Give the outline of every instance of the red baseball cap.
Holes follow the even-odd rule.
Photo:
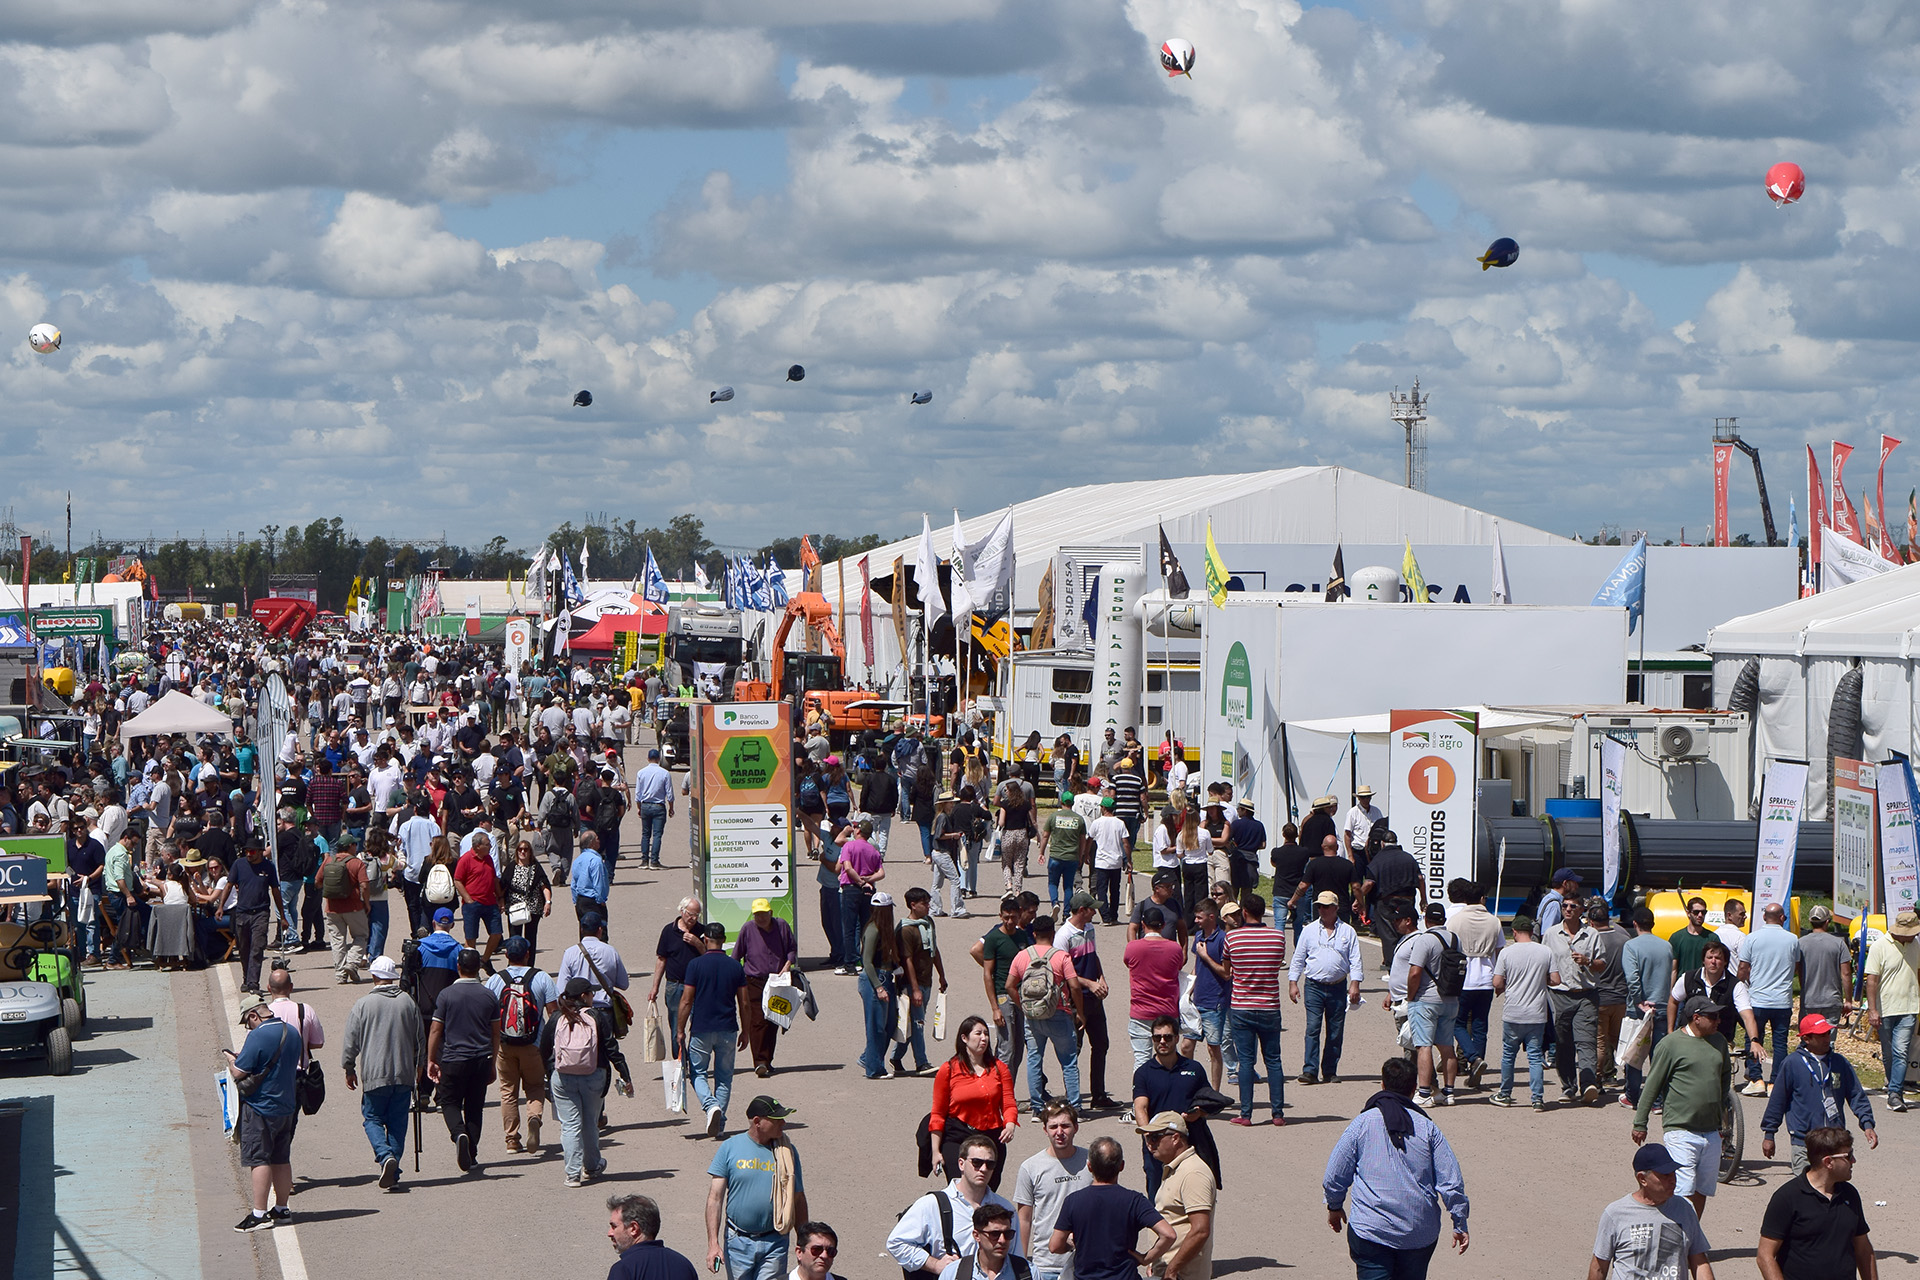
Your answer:
[[[1832,1033],[1835,1029],[1832,1023],[1823,1016],[1817,1013],[1811,1013],[1804,1016],[1799,1023],[1799,1032],[1803,1036]]]

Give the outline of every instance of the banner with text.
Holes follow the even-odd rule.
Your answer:
[[[730,941],[748,924],[754,899],[767,899],[774,914],[797,926],[795,886],[795,833],[793,829],[790,706],[784,702],[760,703],[701,703],[690,708],[692,733],[691,832],[696,887],[707,907],[707,919],[725,924]]]
[[[1753,910],[1756,919],[1767,905],[1776,903],[1786,906],[1790,896],[1801,814],[1803,809],[1808,766],[1802,763],[1775,762],[1769,765],[1765,776],[1759,829]]]
[[[1610,902],[1619,888],[1621,859],[1621,812],[1622,782],[1625,765],[1625,746],[1618,740],[1609,737],[1602,739],[1600,746],[1600,793],[1602,828],[1603,878],[1603,894]]]
[[[1879,771],[1881,784],[1878,788],[1883,886],[1882,910],[1890,922],[1899,912],[1916,906],[1916,863],[1920,860],[1914,825],[1913,781],[1910,769],[1902,762],[1883,764]]]
[[[1404,848],[1419,861],[1430,900],[1445,901],[1447,880],[1473,877],[1477,764],[1477,713],[1455,710],[1395,710],[1390,713],[1389,758],[1390,782],[1389,809]]]
[[[1877,847],[1876,794],[1877,765],[1837,757],[1834,762],[1833,823],[1833,916],[1844,923],[1871,913],[1874,895],[1875,861]]]

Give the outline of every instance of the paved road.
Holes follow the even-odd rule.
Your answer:
[[[665,1240],[698,1261],[705,1251],[701,1214],[713,1146],[698,1125],[665,1113],[656,1069],[637,1068],[638,1097],[612,1100],[608,1177],[584,1191],[565,1188],[555,1123],[539,1158],[505,1154],[491,1108],[481,1173],[461,1176],[441,1118],[427,1115],[421,1174],[407,1167],[406,1194],[380,1194],[354,1097],[340,1085],[336,1047],[325,1052],[331,1095],[321,1115],[303,1121],[295,1148],[297,1230],[238,1235],[227,1229],[242,1211],[241,1177],[220,1135],[209,1081],[231,1025],[232,970],[201,975],[106,974],[92,985],[99,1010],[128,1016],[81,1047],[87,1070],[59,1083],[33,1077],[25,1066],[0,1067],[0,1091],[54,1095],[61,1219],[88,1248],[97,1275],[239,1278],[398,1274],[419,1267],[598,1278],[614,1258],[604,1238],[604,1196],[637,1189],[662,1203]],[[853,1061],[860,1049],[860,1008],[854,979],[818,974],[823,1014],[784,1037],[774,1080],[737,1079],[735,1117],[761,1088],[800,1109],[789,1129],[804,1159],[812,1209],[839,1229],[848,1280],[888,1280],[898,1272],[880,1249],[895,1214],[927,1187],[914,1177],[913,1129],[930,1104],[929,1080],[864,1081]],[[1435,1276],[1528,1276],[1582,1269],[1600,1206],[1632,1189],[1627,1113],[1620,1107],[1501,1111],[1486,1104],[1487,1091],[1434,1115],[1461,1156],[1474,1206],[1471,1253],[1435,1259]],[[1288,1082],[1288,1126],[1243,1130],[1216,1124],[1226,1172],[1215,1264],[1218,1274],[1287,1268],[1300,1275],[1351,1275],[1343,1240],[1328,1231],[1318,1182],[1336,1137],[1377,1086],[1361,1076],[1393,1049],[1378,976],[1349,1024],[1345,1082],[1307,1089]],[[684,809],[669,827],[670,866],[656,874],[622,866],[613,892],[614,941],[643,985],[655,937],[689,887]],[[1911,1171],[1920,1152],[1920,1118],[1884,1115],[1881,1149],[1863,1155],[1857,1176],[1881,1250],[1920,1253],[1920,1230],[1874,1201],[1910,1204]],[[1759,1100],[1747,1101],[1754,1172],[1713,1199],[1705,1223],[1721,1276],[1750,1274],[1760,1214],[1787,1165],[1758,1162]],[[986,922],[941,921],[940,943],[951,964],[950,1022],[985,1009],[984,993],[965,950]],[[324,955],[295,959],[301,992],[336,1038],[360,989],[333,987]],[[1111,1005],[1124,1029],[1124,978],[1117,930],[1100,940],[1116,988]],[[1137,1143],[1118,1117],[1087,1123],[1081,1136],[1122,1135],[1137,1186]],[[824,953],[812,900],[803,891],[801,939],[809,965]],[[1302,1016],[1288,1007],[1285,1063],[1297,1072]],[[1116,1044],[1108,1068],[1117,1094],[1131,1075],[1127,1048]],[[920,862],[889,862],[899,887],[924,880]],[[1012,1145],[1016,1162],[1043,1145],[1031,1123]],[[552,933],[571,914],[557,908]]]

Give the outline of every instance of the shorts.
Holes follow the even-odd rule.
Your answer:
[[[1445,999],[1438,1001],[1413,1001],[1407,1007],[1413,1047],[1449,1046],[1453,1043],[1458,1001]]]
[[[476,941],[482,924],[484,924],[486,937],[497,936],[502,932],[500,908],[495,904],[465,903],[461,908],[465,940],[470,944]]]
[[[1200,1035],[1191,1038],[1213,1047],[1222,1047],[1228,1043],[1228,1008],[1216,1009],[1198,1008]]]
[[[1720,1133],[1705,1134],[1669,1128],[1662,1135],[1663,1144],[1680,1167],[1676,1175],[1675,1195],[1690,1195],[1713,1196],[1717,1188],[1718,1170],[1723,1148]]]
[[[290,1154],[298,1114],[291,1112],[284,1115],[263,1115],[249,1105],[242,1104],[240,1116],[240,1161],[248,1168],[291,1164]]]

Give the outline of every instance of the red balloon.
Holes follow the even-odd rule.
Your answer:
[[[1781,162],[1772,166],[1767,172],[1765,183],[1768,194],[1775,203],[1783,206],[1796,202],[1802,197],[1805,187],[1805,177],[1801,167],[1790,162]]]

